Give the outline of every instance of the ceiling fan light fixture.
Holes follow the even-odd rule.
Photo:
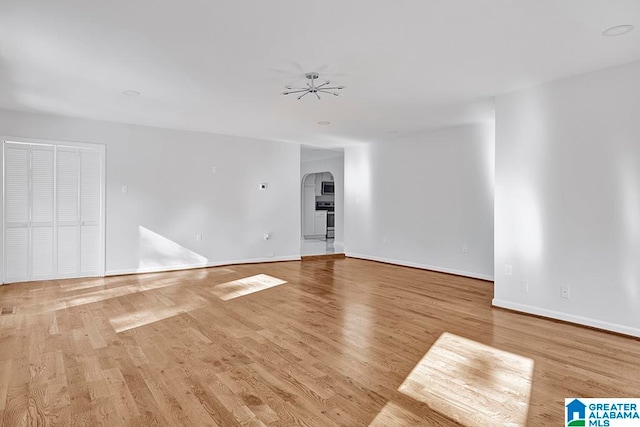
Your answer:
[[[336,96],[340,96],[338,90],[342,90],[346,86],[328,86],[332,83],[328,80],[321,84],[317,84],[316,81],[319,77],[318,72],[310,72],[305,74],[305,76],[308,81],[305,87],[299,87],[285,86],[286,91],[281,93],[284,95],[298,94],[297,99],[299,100],[310,93],[315,95],[318,100],[321,100],[320,94],[332,94]]]

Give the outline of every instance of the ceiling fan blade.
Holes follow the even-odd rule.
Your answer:
[[[287,69],[288,67],[284,67],[284,69],[274,68],[268,68],[269,75],[271,75],[266,78],[273,79],[281,79],[283,75],[289,78],[299,80],[303,76],[296,70]]]
[[[288,90],[285,92],[282,93],[284,94],[293,94],[297,93],[306,92],[309,90],[307,89],[299,89],[297,88],[293,90]]]
[[[291,62],[291,65],[295,68],[303,75],[307,72],[304,69],[299,63],[295,62]]]

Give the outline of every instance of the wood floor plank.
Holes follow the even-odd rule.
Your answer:
[[[0,411],[4,411],[5,408],[7,395],[10,381],[11,374],[11,370],[12,360],[5,360],[0,362]]]
[[[484,422],[483,409],[515,425],[563,425],[565,397],[640,397],[640,340],[583,327],[492,308],[493,284],[484,281],[348,258],[246,265],[143,275],[36,282],[0,286],[0,425],[60,425],[167,426],[171,425],[362,426],[457,426]],[[529,360],[533,369],[518,369],[518,360]],[[507,362],[491,363],[498,356]]]
[[[29,395],[28,384],[25,383],[17,386],[10,386],[7,392],[7,397],[3,417],[0,423],[0,425],[15,426],[23,426],[29,424]]]

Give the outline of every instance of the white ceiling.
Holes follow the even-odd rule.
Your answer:
[[[492,120],[492,96],[539,83],[640,59],[640,0],[360,0],[311,2],[304,0],[235,1],[207,0],[55,0],[1,0],[0,5],[0,107],[10,109],[296,142],[325,147],[340,147],[359,142],[387,140],[437,127]],[[346,87],[341,97],[326,96],[320,101],[308,95],[301,100],[280,94],[286,84],[304,84],[304,72],[314,71]],[[618,24],[635,24],[636,30],[624,36],[603,38],[601,31]],[[142,92],[140,97],[124,96],[124,89]],[[318,126],[317,121],[331,121],[329,126]]]

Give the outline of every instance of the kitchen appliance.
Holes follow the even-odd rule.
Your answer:
[[[335,212],[331,211],[327,211],[327,231],[326,238],[331,239],[335,238]]]
[[[326,237],[331,239],[335,238],[335,206],[333,201],[316,201],[316,210],[327,210],[327,230]]]
[[[321,194],[324,195],[334,195],[335,186],[333,181],[322,181],[322,185]]]

